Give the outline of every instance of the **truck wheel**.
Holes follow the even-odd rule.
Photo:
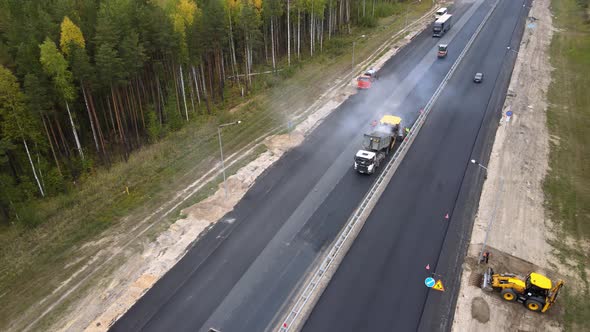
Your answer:
[[[530,311],[539,312],[542,310],[543,306],[543,305],[541,302],[534,298],[530,298],[526,300],[525,303],[526,308],[530,310]]]
[[[514,290],[510,288],[506,288],[501,291],[501,295],[503,299],[507,301],[512,302],[516,301],[517,297],[517,296]]]

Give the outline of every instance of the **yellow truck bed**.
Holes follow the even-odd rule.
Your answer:
[[[386,115],[381,118],[380,123],[383,124],[392,126],[398,125],[400,124],[402,119],[399,117],[391,115]]]

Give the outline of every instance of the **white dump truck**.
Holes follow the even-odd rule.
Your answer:
[[[393,150],[396,140],[404,140],[404,131],[401,124],[401,118],[393,115],[385,115],[370,133],[364,134],[363,141],[363,148],[356,153],[354,160],[354,169],[360,173],[373,174],[376,170],[383,162],[388,154]]]

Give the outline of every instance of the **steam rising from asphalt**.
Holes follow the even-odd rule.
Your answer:
[[[402,126],[410,127],[413,124],[440,83],[440,76],[432,72],[432,67],[436,67],[436,63],[421,67],[419,66],[411,68],[392,68],[392,60],[389,60],[378,73],[380,77],[379,80],[375,81],[370,89],[366,91],[361,91],[350,98],[349,103],[353,104],[353,109],[350,113],[366,113],[371,116],[369,120],[366,124],[370,125],[372,121],[377,121],[384,115],[389,114],[402,117]],[[351,129],[358,130],[359,124],[358,125],[359,117],[350,116],[345,118],[348,120],[343,129]],[[405,77],[400,79],[400,74]]]
[[[441,70],[446,70],[442,68],[443,61],[451,61],[446,59],[436,59],[436,54],[428,54],[415,65],[408,67],[406,58],[390,58],[377,73],[379,79],[373,82],[370,89],[357,92],[349,97],[331,116],[335,117],[338,123],[337,132],[347,137],[354,134],[359,137],[373,129],[372,123],[379,120],[383,115],[389,114],[402,117],[402,127],[411,127],[420,114],[442,80]],[[275,114],[279,115],[285,124],[292,120],[294,111],[310,101],[303,96],[294,101],[289,97],[290,104],[280,110],[275,110]],[[273,96],[278,100],[285,100],[289,92],[283,89]],[[315,131],[325,130],[321,124]],[[318,82],[307,82],[313,84]]]

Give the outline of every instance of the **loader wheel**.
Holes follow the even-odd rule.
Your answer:
[[[542,303],[534,299],[527,299],[525,303],[526,308],[530,310],[535,312],[539,312],[541,311],[543,307]]]
[[[512,302],[516,301],[517,297],[516,294],[513,289],[509,288],[508,288],[501,290],[501,295],[503,299],[507,301]]]

